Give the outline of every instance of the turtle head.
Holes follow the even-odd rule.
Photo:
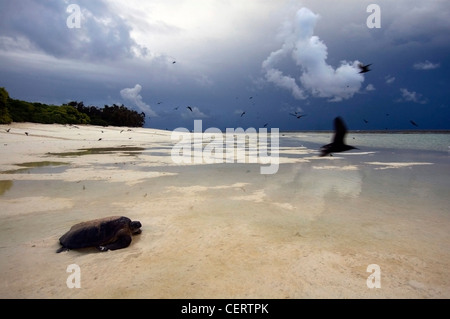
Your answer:
[[[141,229],[139,229],[143,226],[142,225],[139,221],[132,221],[130,224],[130,228],[133,234],[139,234],[141,233]]]

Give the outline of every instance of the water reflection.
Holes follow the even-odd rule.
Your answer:
[[[65,162],[43,161],[38,161],[36,162],[29,162],[16,164],[14,165],[18,166],[22,168],[11,170],[0,172],[3,174],[22,174],[26,173],[31,174],[31,173],[36,174],[60,173],[67,168],[62,166],[67,166],[71,164]]]
[[[321,214],[328,206],[334,202],[349,199],[358,198],[362,190],[362,175],[357,166],[340,163],[337,165],[320,165],[309,163],[289,165],[290,167],[283,176],[278,185],[278,192],[283,193],[290,198],[290,202],[302,212],[302,214],[314,218]]]
[[[84,148],[77,151],[70,152],[52,153],[47,153],[47,155],[52,156],[66,157],[79,156],[88,155],[105,154],[109,154],[114,152],[118,152],[123,153],[128,156],[132,156],[140,154],[147,149],[140,147],[134,147],[125,146],[121,147],[115,147],[93,148]]]
[[[0,196],[2,195],[9,190],[13,185],[13,181],[9,180],[0,180]]]

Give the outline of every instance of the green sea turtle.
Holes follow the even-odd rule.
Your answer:
[[[114,250],[128,247],[132,240],[132,235],[141,233],[142,224],[138,221],[132,221],[128,218],[123,216],[112,216],[84,222],[73,225],[69,231],[62,236],[61,236],[59,240],[62,247],[55,252],[59,253],[71,249],[76,249],[90,247],[95,247],[101,251]]]

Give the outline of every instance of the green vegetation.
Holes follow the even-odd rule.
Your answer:
[[[9,114],[8,108],[7,105],[9,97],[9,95],[7,91],[3,88],[0,88],[0,124],[8,124],[12,122],[12,120]]]
[[[103,109],[93,106],[84,106],[83,102],[72,102],[60,106],[43,104],[38,102],[33,103],[10,98],[8,93],[4,88],[0,88],[0,124],[8,124],[12,122],[29,122],[49,124],[57,123],[58,124],[86,124],[108,126],[108,125],[117,126],[142,127],[145,122],[145,113],[139,113],[133,110],[130,110],[123,105],[119,106],[114,104],[113,106],[105,105]]]
[[[142,127],[145,122],[145,112],[139,113],[135,111],[127,109],[124,105],[118,105],[114,104],[111,106],[105,105],[103,109],[98,108],[94,106],[84,106],[83,102],[74,102],[69,103],[68,105],[74,107],[77,111],[87,115],[91,120],[90,124],[95,125],[104,125],[138,127]]]

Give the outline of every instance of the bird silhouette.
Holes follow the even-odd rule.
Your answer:
[[[412,120],[410,120],[410,123],[415,126],[418,127],[418,124]]]
[[[367,124],[369,122],[365,119],[362,120]]]
[[[344,139],[347,132],[347,129],[343,121],[339,116],[334,119],[334,129],[335,133],[333,138],[332,143],[322,146],[320,150],[321,154],[319,155],[322,157],[328,154],[337,152],[341,152],[353,149],[358,149],[352,146],[344,144]]]
[[[293,116],[294,116],[298,119],[300,119],[302,117],[306,116],[306,114],[299,114],[296,112],[294,113],[288,113]]]
[[[245,111],[241,113],[240,117],[242,117],[246,112]]]
[[[12,128],[9,128],[5,131],[9,133],[11,129]]]
[[[176,62],[177,61],[173,61],[172,64],[175,64]]]
[[[24,133],[28,136],[30,134],[27,132]]]
[[[189,106],[187,106],[188,109],[192,112],[193,112],[192,108]]]
[[[373,64],[364,65],[361,63],[360,62],[359,67],[361,71],[358,73],[365,73],[371,71],[371,69],[369,69],[369,65],[370,66]]]

